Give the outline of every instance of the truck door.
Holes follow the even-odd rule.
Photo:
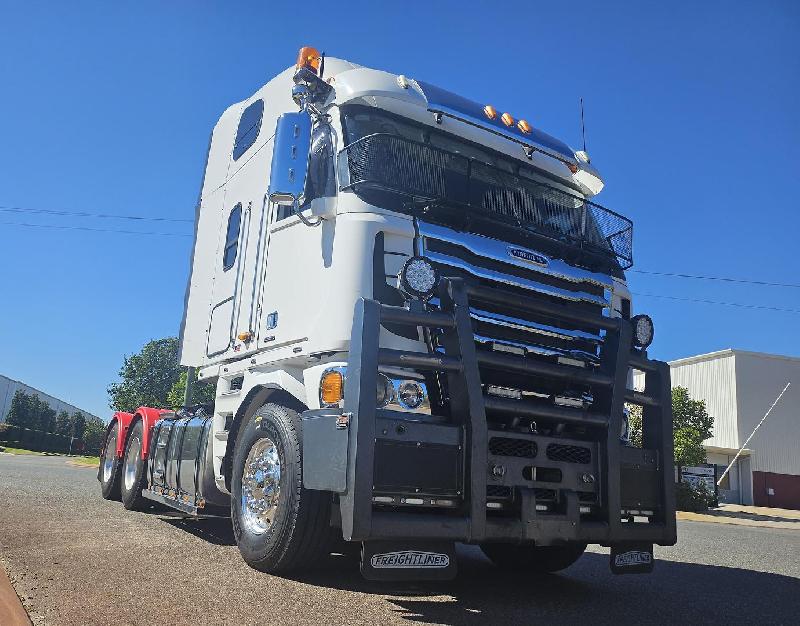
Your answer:
[[[241,201],[233,203],[229,201],[223,209],[227,217],[221,222],[227,226],[222,230],[217,254],[212,304],[208,333],[207,356],[211,357],[224,353],[231,345],[233,339],[235,303],[240,280],[241,259],[240,248],[244,239],[241,232],[247,232],[247,224],[249,220],[249,204],[244,207]],[[232,194],[226,194],[229,199]]]

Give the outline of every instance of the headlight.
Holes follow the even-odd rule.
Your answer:
[[[427,388],[424,382],[412,379],[400,378],[393,378],[379,371],[377,375],[376,394],[376,408],[386,408],[398,411],[405,411],[420,414],[430,414],[430,404],[428,399]],[[320,406],[324,408],[343,407],[344,391],[344,385],[346,378],[347,368],[343,366],[336,366],[325,370],[321,376],[319,394]]]
[[[437,270],[426,257],[415,256],[408,259],[404,264],[399,275],[399,287],[402,292],[410,297],[422,300],[429,300],[434,294],[439,278]]]
[[[654,326],[651,318],[647,315],[636,315],[631,320],[633,327],[633,342],[636,347],[645,349],[652,343],[654,335]]]

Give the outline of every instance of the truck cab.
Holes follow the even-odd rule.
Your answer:
[[[611,545],[613,571],[646,571],[652,567],[652,545],[675,543],[669,369],[646,355],[654,329],[647,315],[634,315],[624,273],[632,264],[632,222],[593,201],[604,183],[585,152],[577,152],[522,117],[468,99],[418,79],[368,68],[302,48],[297,64],[224,112],[213,130],[197,210],[195,236],[181,337],[181,363],[217,389],[214,406],[141,420],[148,441],[134,457],[141,496],[199,516],[208,505],[228,506],[243,558],[256,568],[277,572],[309,564],[330,537],[362,544],[362,572],[373,578],[453,576],[455,542],[477,543],[495,563],[554,572],[578,558],[588,542]],[[643,447],[633,447],[627,437],[627,404],[643,406]],[[645,372],[644,392],[629,389],[633,369]],[[120,441],[117,454],[121,468],[127,457]]]

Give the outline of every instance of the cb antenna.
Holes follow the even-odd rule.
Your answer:
[[[583,152],[586,153],[586,138],[585,133],[584,110],[584,104],[582,96],[580,99],[581,129],[582,133],[583,148]]]

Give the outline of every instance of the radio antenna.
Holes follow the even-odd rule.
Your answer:
[[[582,96],[580,99],[581,127],[583,146],[583,152],[586,152],[586,138],[585,133],[584,110],[584,104]]]

